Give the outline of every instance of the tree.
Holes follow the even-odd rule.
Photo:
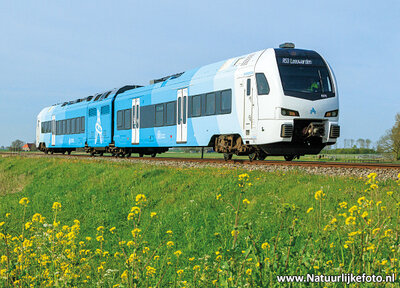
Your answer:
[[[393,153],[396,159],[396,160],[400,160],[400,114],[399,112],[396,116],[396,120],[395,124],[391,129],[386,131],[385,135],[382,136],[378,142],[378,149],[376,149],[380,152],[384,152]]]
[[[367,147],[367,149],[369,149],[372,142],[370,139],[366,139],[365,142],[365,143]]]
[[[356,142],[359,148],[365,148],[365,140],[361,138],[359,138]]]
[[[10,149],[16,151],[21,151],[22,149],[23,144],[24,146],[24,142],[18,139],[14,141],[11,144]]]

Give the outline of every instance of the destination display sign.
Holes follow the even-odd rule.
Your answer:
[[[314,58],[309,59],[305,58],[297,58],[283,57],[279,57],[278,60],[278,64],[285,65],[295,65],[314,66],[324,66],[322,59]]]

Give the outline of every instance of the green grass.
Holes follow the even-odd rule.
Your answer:
[[[127,220],[127,216],[135,202],[136,195],[143,194],[147,197],[146,207],[142,207],[141,223],[142,231],[146,230],[145,240],[152,249],[165,240],[167,230],[173,230],[174,250],[182,250],[181,263],[189,277],[187,287],[212,285],[213,275],[198,284],[188,257],[203,258],[207,255],[213,259],[216,251],[234,252],[249,251],[253,259],[259,257],[255,248],[266,242],[275,247],[276,258],[270,272],[259,276],[270,284],[278,285],[272,276],[277,274],[313,272],[318,265],[320,271],[330,272],[339,271],[323,266],[331,259],[335,268],[353,271],[368,260],[354,258],[353,253],[343,252],[343,243],[335,243],[337,248],[330,252],[328,245],[337,236],[325,235],[324,228],[339,212],[338,203],[345,201],[349,203],[349,209],[363,195],[375,201],[382,200],[388,211],[379,214],[381,223],[385,217],[390,216],[382,227],[397,230],[398,212],[395,201],[385,193],[390,190],[398,192],[397,183],[390,181],[379,183],[379,190],[365,193],[366,179],[311,175],[296,170],[286,173],[279,171],[272,173],[256,171],[244,171],[240,169],[210,168],[197,169],[146,165],[99,160],[43,159],[7,157],[0,159],[0,221],[7,221],[8,233],[19,234],[24,212],[26,222],[33,214],[39,212],[51,223],[54,216],[51,206],[55,202],[60,202],[63,208],[57,215],[57,221],[61,221],[61,225],[72,225],[74,219],[80,219],[80,240],[87,236],[94,238],[100,234],[95,229],[103,225],[106,230],[116,226],[117,236],[106,234],[102,249],[114,253],[118,247],[118,241],[132,239],[133,223]],[[235,218],[238,199],[241,206],[239,210],[240,219],[236,229],[240,232],[236,246],[232,251],[233,239],[231,233],[235,228]],[[186,285],[176,280],[174,268],[160,281],[166,285],[174,284],[182,287]],[[114,265],[112,259],[106,265],[118,266],[116,275],[105,286],[121,282],[120,275],[125,268],[122,264]],[[247,172],[250,176],[243,193],[238,185],[238,175]],[[17,202],[24,196],[30,200],[25,212]],[[327,198],[318,202],[314,197],[317,190],[323,190]],[[258,286],[258,280],[247,275],[242,281]],[[215,285],[225,286],[227,275],[219,278]],[[91,250],[98,248],[98,243],[93,240],[86,245]],[[0,256],[5,254],[5,247],[0,245]],[[152,211],[158,214],[153,220],[149,215]],[[247,206],[241,202],[244,198],[251,202]],[[344,229],[341,238],[347,237],[345,224]],[[156,284],[162,276],[158,275],[158,279],[148,283]],[[315,208],[312,213],[305,212],[311,207]],[[389,257],[385,249],[381,257]],[[5,213],[12,213],[6,220]],[[221,193],[221,200],[215,199]],[[236,259],[240,256],[230,256]]]

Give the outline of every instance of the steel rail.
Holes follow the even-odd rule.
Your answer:
[[[382,163],[358,163],[338,162],[316,161],[296,161],[264,160],[263,161],[257,160],[252,161],[241,159],[234,159],[226,161],[223,159],[208,158],[204,159],[199,158],[159,157],[133,157],[125,158],[121,157],[120,159],[128,159],[154,161],[162,161],[166,162],[170,161],[181,162],[212,163],[219,164],[235,164],[240,165],[275,166],[316,167],[345,168],[353,169],[351,168],[364,169],[398,169],[400,172],[400,164]],[[75,157],[98,158],[111,158],[111,155],[99,156],[93,156],[81,154],[64,155],[60,154],[49,154],[33,153],[29,154],[21,153],[1,152],[0,155],[2,154],[20,156],[27,156],[32,155],[46,157]]]

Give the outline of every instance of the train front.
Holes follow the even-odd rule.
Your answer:
[[[333,72],[327,63],[317,52],[308,50],[294,49],[294,44],[277,49],[271,49],[270,53],[266,53],[267,61],[274,64],[272,69],[275,73],[268,74],[274,74],[271,85],[277,87],[271,98],[270,104],[273,103],[272,107],[265,101],[259,101],[259,124],[263,125],[263,108],[269,106],[266,111],[273,109],[270,113],[274,120],[273,129],[276,133],[272,142],[261,146],[262,150],[270,155],[283,155],[288,160],[307,154],[317,154],[327,145],[335,144],[340,133],[340,128],[338,124],[339,106],[337,87]],[[262,62],[256,66],[262,69]],[[267,121],[267,126],[271,126],[271,121]]]

